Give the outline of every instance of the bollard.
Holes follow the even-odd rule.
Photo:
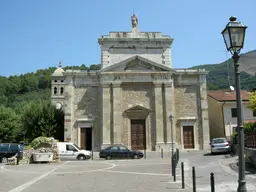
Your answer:
[[[211,188],[211,192],[215,192],[215,186],[214,177],[214,173],[210,173],[210,178]]]
[[[177,147],[177,164],[179,160],[179,149]]]
[[[174,166],[173,155],[171,158],[171,166],[172,172],[172,176],[174,176]]]
[[[91,150],[91,158],[93,161],[93,150]]]
[[[144,159],[146,159],[146,149],[144,149]]]
[[[195,167],[192,167],[192,176],[193,188],[193,192],[196,192],[196,180],[195,171]]]
[[[182,183],[182,189],[185,189],[185,185],[184,174],[184,164],[182,161],[181,165],[181,169]]]
[[[175,162],[176,160],[174,155],[173,160],[173,181],[176,182],[176,169]]]
[[[17,160],[16,164],[19,165],[20,157],[19,151],[16,156],[16,160]]]
[[[161,158],[163,158],[163,149],[161,147]]]

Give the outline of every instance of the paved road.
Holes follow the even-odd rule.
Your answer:
[[[35,164],[15,166],[6,166],[0,165],[0,177],[1,179],[0,192],[35,192],[33,191],[44,192],[61,191],[65,192],[72,191],[120,192],[132,191],[147,192],[167,192],[181,191],[180,170],[177,170],[177,182],[173,184],[173,180],[170,174],[171,170],[170,161],[170,153],[165,153],[162,159],[161,154],[157,152],[153,153],[147,153],[147,159],[133,160],[100,160],[96,154],[94,160],[82,161],[64,161],[59,164]],[[191,185],[192,181],[191,176],[191,169],[194,165],[196,169],[197,185],[197,192],[205,191],[210,192],[210,171],[215,174],[216,192],[229,192],[236,191],[237,185],[237,173],[230,168],[229,164],[236,159],[226,159],[224,155],[206,155],[202,152],[180,152],[180,162],[184,162],[185,166],[186,180],[186,187],[187,191],[191,192]],[[248,191],[256,191],[255,185],[251,185],[256,182],[256,175],[247,175],[247,181]],[[181,168],[179,163],[178,168]]]
[[[170,171],[171,167],[169,158],[151,158],[153,159],[127,160],[118,160],[102,161],[98,160],[94,161],[91,160],[87,161],[67,161],[57,165],[49,164],[39,164],[1,167],[0,176],[1,179],[0,192],[18,192],[22,191],[29,192],[35,192],[33,191],[44,192],[61,191],[66,192],[73,191],[80,192],[78,191],[101,192],[129,192],[127,191],[153,192],[157,191],[162,192],[166,192],[179,191],[180,187],[180,184],[175,184],[171,183]]]
[[[211,155],[206,152],[188,152],[186,153],[181,153],[182,161],[184,161],[186,165],[186,181],[189,186],[192,187],[192,166],[194,166],[196,171],[196,181],[197,191],[199,192],[203,191],[208,192],[210,191],[210,173],[213,172],[215,176],[215,191],[220,192],[232,192],[237,190],[238,182],[237,184],[238,177],[237,172],[231,169],[229,165],[235,158],[226,159],[225,155]],[[248,189],[250,191],[256,191],[256,185],[254,184],[256,181],[256,177],[254,174],[246,177]]]

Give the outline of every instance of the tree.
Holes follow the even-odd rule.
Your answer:
[[[31,141],[35,138],[42,136],[49,137],[53,137],[57,136],[59,137],[55,139],[64,140],[60,137],[64,132],[64,113],[56,109],[54,105],[53,106],[49,100],[36,100],[38,101],[33,101],[25,105],[24,109],[22,113],[22,120],[23,128],[26,133],[26,138],[30,141]]]
[[[21,124],[19,116],[17,115],[13,109],[2,106],[0,106],[0,142],[15,142],[17,135],[20,133],[21,129]]]
[[[256,91],[249,93],[249,100],[250,104],[249,108],[253,110],[252,111],[256,112]]]

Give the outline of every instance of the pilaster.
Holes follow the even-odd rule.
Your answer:
[[[116,144],[121,144],[122,142],[122,122],[123,118],[122,117],[122,113],[120,104],[122,99],[121,92],[121,84],[119,83],[115,84],[112,84],[113,92],[113,133],[114,131],[113,136],[114,137],[113,140],[114,140],[113,143]]]
[[[159,150],[164,144],[164,133],[163,116],[163,102],[162,87],[162,83],[154,83],[154,90],[155,96],[154,94],[155,100],[155,117],[156,125],[155,130],[156,128],[156,150]]]
[[[111,145],[111,112],[110,93],[111,89],[110,84],[103,84],[102,87],[102,143],[102,148],[106,147],[110,145]]]
[[[73,89],[74,89],[73,82],[73,77],[69,77],[68,80],[68,84],[66,87],[65,92],[64,109],[64,114],[65,112],[64,119],[64,141],[69,142],[74,142],[75,144],[76,140],[75,142],[72,137],[73,121],[74,112],[73,109],[73,96],[74,98]]]
[[[201,117],[201,125],[200,129],[201,129],[200,133],[202,133],[199,135],[201,142],[201,146],[199,146],[203,149],[208,149],[209,145],[210,136],[209,123],[208,109],[207,94],[206,76],[207,75],[200,75],[199,78],[200,91],[200,95]]]
[[[173,141],[174,146],[175,145],[176,139],[176,132],[174,118],[175,116],[174,111],[174,107],[173,107],[175,103],[174,102],[174,96],[173,92],[174,92],[173,88],[173,84],[171,83],[165,83],[165,96],[166,102],[165,100],[166,108],[166,113],[165,111],[166,119],[167,132],[166,130],[167,136],[166,135],[167,140],[167,144],[170,145],[171,145]],[[172,115],[172,118],[170,118],[170,115]],[[172,138],[173,136],[173,140],[172,142]]]

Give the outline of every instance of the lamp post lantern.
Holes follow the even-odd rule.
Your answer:
[[[170,114],[169,119],[171,123],[171,134],[172,142],[171,140],[172,144],[172,156],[173,158],[174,150],[174,144],[173,131],[173,118],[175,118],[171,115]]]
[[[247,192],[247,190],[245,178],[245,167],[244,146],[244,131],[243,122],[242,103],[240,91],[241,90],[240,83],[240,79],[239,64],[238,62],[240,57],[239,55],[240,51],[243,47],[244,43],[245,33],[247,26],[244,25],[240,22],[236,20],[236,17],[230,17],[230,21],[226,26],[222,33],[227,50],[232,54],[232,58],[234,63],[235,81],[236,92],[237,114],[237,126],[239,142],[239,173],[238,186],[237,191],[240,192]]]

